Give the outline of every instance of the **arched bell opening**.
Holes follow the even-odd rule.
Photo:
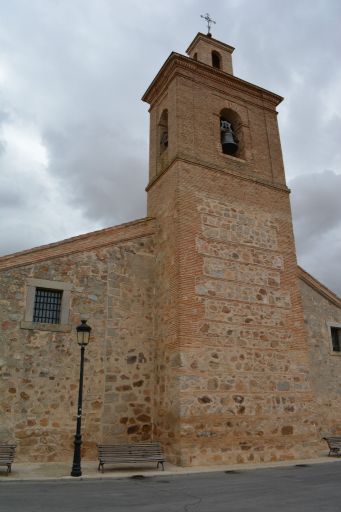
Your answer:
[[[214,68],[221,69],[221,55],[216,51],[212,51],[212,65]]]
[[[160,156],[168,147],[168,111],[166,108],[162,113],[160,119],[158,127],[159,142]]]
[[[239,158],[244,158],[244,149],[243,138],[242,123],[240,118],[237,113],[230,109],[223,109],[220,114],[220,138],[222,150],[223,153],[229,155]]]

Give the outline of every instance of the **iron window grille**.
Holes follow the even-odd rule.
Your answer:
[[[63,290],[55,290],[43,288],[36,288],[33,318],[33,322],[41,323],[60,324],[60,319]]]

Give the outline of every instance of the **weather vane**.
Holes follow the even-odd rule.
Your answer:
[[[216,24],[216,20],[215,22],[210,16],[209,13],[206,13],[204,17],[204,15],[201,15],[201,18],[205,19],[207,23],[208,32],[207,35],[210,36],[211,36],[211,32],[210,31],[212,22],[214,24]]]

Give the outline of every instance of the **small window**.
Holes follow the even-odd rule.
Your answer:
[[[159,138],[160,156],[168,147],[168,111],[166,108],[162,113],[159,123]]]
[[[214,68],[221,69],[221,57],[219,53],[215,51],[212,51],[212,65]]]
[[[198,55],[196,52],[193,57],[193,59],[197,61],[198,59]]]
[[[331,329],[331,333],[332,345],[333,352],[341,352],[341,327],[339,327],[331,326],[330,329]]]
[[[59,290],[53,290],[41,288],[36,288],[34,308],[33,317],[33,322],[43,323],[60,324],[60,318],[62,299],[63,291]]]
[[[49,280],[32,278],[28,278],[26,284],[26,306],[24,315],[24,319],[20,323],[20,327],[24,329],[43,330],[61,332],[68,332],[72,329],[69,323],[69,318],[72,284],[64,282]]]

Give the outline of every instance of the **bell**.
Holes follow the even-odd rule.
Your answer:
[[[235,139],[231,123],[227,121],[223,120],[221,120],[221,139],[222,149],[224,154],[232,155],[235,154],[238,148],[238,145]]]

